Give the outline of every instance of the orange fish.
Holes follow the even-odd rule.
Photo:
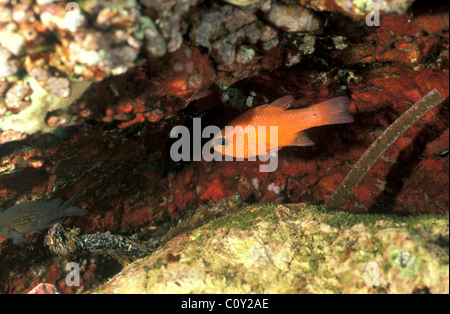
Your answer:
[[[314,144],[304,131],[310,128],[324,125],[335,124],[350,123],[354,121],[353,117],[348,113],[349,99],[343,96],[332,99],[306,108],[287,110],[295,100],[292,94],[281,98],[270,104],[263,105],[249,110],[244,113],[230,123],[215,136],[212,143],[214,149],[221,154],[239,158],[248,158],[260,155],[265,155],[275,151],[285,146],[310,146]],[[275,129],[269,127],[277,127],[277,132],[271,131]]]

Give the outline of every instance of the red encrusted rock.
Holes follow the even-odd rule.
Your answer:
[[[193,47],[183,46],[183,48],[160,59],[150,60],[140,69],[136,69],[126,74],[115,77],[94,85],[87,90],[83,98],[72,106],[72,110],[79,112],[81,117],[78,123],[86,119],[95,119],[106,122],[111,122],[115,120],[124,121],[120,126],[121,128],[146,121],[155,122],[185,107],[188,102],[208,94],[208,89],[214,81],[214,71],[208,57],[202,54],[198,49]]]
[[[73,128],[60,129],[43,137],[29,137],[19,146],[3,153],[0,166],[0,200],[7,208],[20,198],[66,197],[82,191],[77,204],[90,211],[86,216],[69,218],[64,224],[79,227],[82,233],[107,232],[126,234],[162,234],[168,225],[199,206],[238,194],[245,202],[301,202],[324,203],[353,165],[381,132],[413,104],[435,87],[447,100],[413,125],[384,153],[356,188],[341,210],[359,213],[383,213],[405,215],[435,214],[448,215],[449,194],[448,141],[448,108],[449,86],[448,55],[448,12],[438,10],[382,17],[380,27],[372,28],[344,19],[345,31],[330,26],[320,35],[281,34],[273,25],[266,29],[259,19],[241,27],[237,33],[213,42],[210,53],[197,47],[183,46],[174,53],[148,61],[138,68],[95,84],[69,109],[78,117]],[[174,125],[190,125],[192,117],[202,117],[202,126],[213,124],[222,127],[249,108],[267,103],[291,93],[297,100],[291,108],[301,108],[341,95],[350,96],[350,112],[356,120],[351,124],[326,126],[309,130],[315,145],[311,147],[286,147],[278,152],[278,170],[270,173],[260,173],[259,162],[240,161],[226,162],[187,161],[172,162],[169,149],[175,140],[168,137]],[[43,256],[48,256],[40,244],[33,251],[14,246],[7,240],[0,243],[0,292],[16,293],[29,290],[46,278],[63,293],[75,293],[79,288],[65,287],[64,272]],[[88,257],[82,275],[82,285],[87,289],[99,283],[102,267],[95,258]],[[46,119],[53,127],[70,123],[58,119],[58,113],[54,112]],[[42,243],[43,233],[28,236],[24,245]],[[2,132],[18,139],[27,135],[12,131]],[[216,43],[226,39],[239,40],[222,47]],[[223,86],[235,84],[222,92],[213,85]],[[162,35],[168,25],[162,25],[158,28]],[[175,0],[166,5],[176,10]],[[336,13],[329,20],[341,20]],[[19,268],[27,260],[27,269]],[[149,12],[155,19],[159,12]],[[38,76],[46,73],[29,71]],[[164,15],[162,21],[172,20]],[[212,2],[213,8],[221,2]]]
[[[396,15],[390,16],[386,16],[381,19],[380,26],[377,30],[377,34],[379,39],[379,44],[376,51],[377,61],[397,61],[414,65],[425,61],[437,50],[438,44],[441,40],[439,36],[446,37],[448,43],[448,36],[443,31],[446,22],[448,28],[448,14],[443,13],[432,16],[424,17],[418,21],[412,19],[412,16],[400,16]],[[435,25],[433,28],[429,25]]]
[[[207,200],[211,199],[213,201],[218,201],[218,199],[223,197],[224,196],[223,191],[224,189],[221,182],[217,179],[214,179],[203,194],[201,194],[200,199],[203,200]]]
[[[205,90],[213,83],[214,77],[214,71],[207,55],[202,54],[198,48],[183,46],[181,49],[160,60],[149,60],[145,65],[145,69],[148,74],[151,81],[155,82],[156,94],[163,95],[169,95],[178,97],[186,101],[193,99],[199,98],[198,94]]]

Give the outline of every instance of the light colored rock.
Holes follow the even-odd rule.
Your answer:
[[[308,33],[317,32],[322,29],[323,23],[319,17],[312,11],[308,9],[298,5],[294,5],[280,4],[274,3],[271,7],[270,11],[265,14],[265,17],[268,21],[287,32],[292,32],[290,33],[299,32]]]
[[[436,293],[449,293],[448,245],[438,239],[448,239],[448,217],[436,217],[422,221],[416,218],[398,218],[331,212],[304,204],[286,205],[255,205],[244,208],[212,221],[189,233],[184,233],[174,238],[150,256],[132,263],[107,283],[95,290],[94,293],[411,293],[425,291]]]

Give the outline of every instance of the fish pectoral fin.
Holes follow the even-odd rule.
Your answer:
[[[268,160],[270,157],[275,158],[279,157],[278,156],[278,152],[279,148],[275,148],[263,154],[257,155],[264,160]]]
[[[277,158],[278,156],[278,150],[273,150],[275,151],[271,151],[269,154],[269,156],[274,157],[272,158]]]
[[[314,144],[314,143],[309,137],[306,132],[299,132],[296,137],[289,145],[290,146],[313,146]]]
[[[269,105],[271,107],[281,108],[284,109],[288,109],[294,101],[295,99],[292,95],[288,95],[286,96],[285,96],[276,100]]]
[[[13,237],[12,240],[13,245],[17,245],[23,242],[24,240],[25,242],[25,238],[21,236],[19,237]]]
[[[14,229],[12,229],[11,232],[11,236],[13,244],[15,245],[19,244],[25,240],[23,236]]]

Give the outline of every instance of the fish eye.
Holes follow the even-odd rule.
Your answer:
[[[228,145],[228,140],[224,137],[219,137],[215,139],[215,144],[220,147],[227,147]]]

